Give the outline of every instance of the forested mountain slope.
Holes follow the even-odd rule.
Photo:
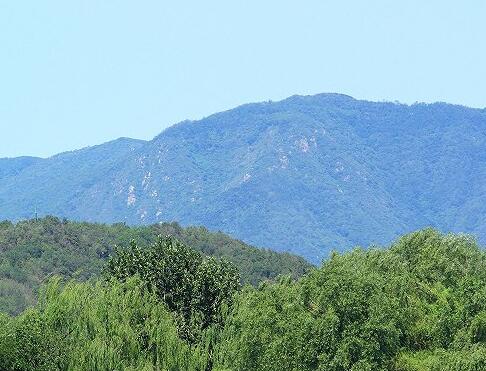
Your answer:
[[[333,249],[344,250],[358,244],[388,243],[401,234],[426,226],[434,226],[440,230],[474,233],[482,243],[486,240],[486,121],[486,111],[442,103],[405,105],[393,103],[361,101],[339,94],[322,94],[314,96],[295,96],[281,101],[246,105],[196,121],[186,121],[169,128],[151,141],[146,142],[124,139],[46,159],[12,159],[0,161],[0,218],[17,219],[32,217],[35,207],[41,215],[49,214],[81,220],[142,224],[174,220],[186,225],[203,225],[211,230],[220,230],[254,245],[295,252],[317,263]]]
[[[271,279],[281,274],[290,274],[296,278],[301,276],[312,267],[303,259],[289,254],[282,254],[249,246],[222,233],[212,233],[201,227],[182,228],[177,223],[132,227],[123,224],[107,225],[62,221],[54,217],[47,217],[42,219],[25,221],[14,224],[9,222],[0,223],[0,312],[16,313],[33,303],[37,288],[50,277],[54,275],[83,280],[99,276],[107,258],[114,252],[115,246],[127,247],[133,239],[142,249],[150,245],[160,236],[172,235],[205,255],[226,259],[234,264],[239,270],[242,283],[256,284],[267,279]]]

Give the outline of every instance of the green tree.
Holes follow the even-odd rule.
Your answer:
[[[95,284],[71,282],[63,286],[58,278],[50,281],[43,291],[36,307],[28,310],[16,318],[0,317],[0,369],[7,371],[79,371],[90,370],[107,371],[164,370],[177,371],[181,370],[202,371],[207,370],[209,350],[206,344],[211,341],[204,336],[197,346],[192,346],[178,337],[176,324],[171,314],[155,295],[148,293],[139,279],[133,278],[121,283],[117,281],[99,282]]]
[[[212,325],[221,324],[224,309],[230,307],[233,301],[233,296],[240,286],[238,271],[234,265],[223,259],[207,258],[174,238],[170,237],[160,238],[149,248],[143,249],[132,242],[129,248],[117,250],[107,263],[106,271],[108,275],[123,281],[130,277],[138,275],[148,288],[160,298],[175,315],[181,337],[191,342],[197,341],[202,331]]]

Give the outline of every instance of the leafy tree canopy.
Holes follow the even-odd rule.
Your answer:
[[[220,260],[210,257],[204,257],[196,251],[169,236],[164,239],[160,237],[150,248],[141,249],[133,241],[128,249],[119,249],[115,255],[109,260],[105,271],[108,275],[123,281],[131,277],[138,275],[150,291],[155,292],[159,299],[166,304],[169,310],[173,312],[178,323],[181,337],[193,342],[199,333],[211,325],[221,323],[223,306],[231,306],[233,297],[240,285],[240,279],[239,274],[235,266],[224,259]]]
[[[247,285],[239,290],[237,273],[232,265],[221,260],[205,257],[175,239],[160,239],[148,249],[139,248],[136,244],[121,250],[108,262],[105,277],[97,282],[60,284],[60,279],[53,279],[41,292],[37,305],[16,317],[0,316],[0,368],[8,370],[212,370],[216,371],[241,370],[412,371],[476,371],[486,369],[486,254],[470,237],[462,235],[444,235],[431,228],[404,236],[387,249],[374,247],[333,255],[319,268],[296,280],[289,276],[281,276],[275,281],[264,281],[257,287]]]

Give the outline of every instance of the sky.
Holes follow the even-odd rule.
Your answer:
[[[486,0],[333,1],[319,0],[148,1],[102,0],[19,1],[1,1],[0,8],[0,158],[27,155],[46,157],[64,151],[101,143],[120,137],[150,139],[167,127],[185,119],[198,119],[245,103],[281,99],[296,94],[306,95],[327,92],[343,93],[361,99],[407,103],[443,101],[480,108],[486,107]]]

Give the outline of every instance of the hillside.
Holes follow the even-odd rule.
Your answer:
[[[52,216],[37,220],[24,221],[14,224],[7,222],[0,223],[0,312],[18,313],[27,306],[33,304],[38,287],[50,277],[54,275],[81,280],[85,280],[99,276],[107,258],[113,253],[115,246],[125,247],[133,240],[142,248],[151,245],[159,235],[172,235],[205,255],[226,259],[235,264],[240,273],[242,283],[255,284],[267,279],[271,279],[281,274],[290,274],[297,279],[310,269],[310,265],[303,259],[289,254],[280,254],[268,250],[251,247],[222,233],[212,233],[201,227],[182,228],[176,223],[134,227],[129,227],[124,224],[107,225],[62,221]]]
[[[314,96],[295,96],[282,101],[246,105],[196,121],[186,121],[169,128],[151,141],[146,142],[124,139],[44,159],[0,159],[0,218],[15,220],[32,217],[35,207],[41,215],[51,214],[72,219],[111,223],[123,221],[129,224],[147,224],[163,221],[176,221],[184,225],[202,225],[211,230],[220,230],[251,244],[299,254],[314,262],[326,257],[332,249],[342,250],[361,245],[388,243],[399,235],[426,226],[432,226],[445,231],[474,233],[482,244],[486,241],[486,224],[482,222],[486,213],[486,111],[442,103],[405,105],[393,103],[361,101],[339,94],[323,94]]]

